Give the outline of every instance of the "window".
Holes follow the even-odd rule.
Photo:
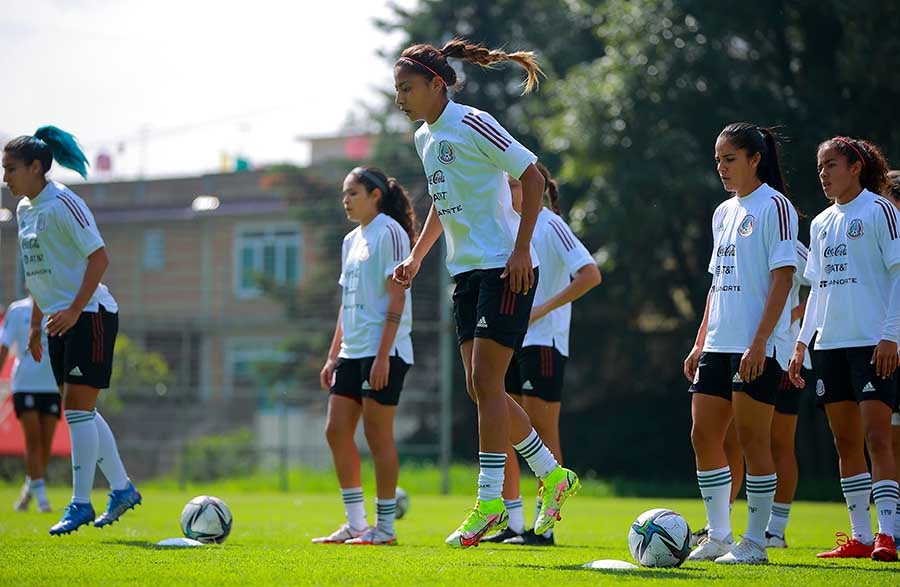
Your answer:
[[[290,352],[284,349],[281,341],[269,338],[243,337],[226,340],[226,366],[225,396],[230,397],[236,396],[255,397],[262,405],[271,400],[272,395],[280,390],[296,388],[296,381],[289,375],[279,373],[281,367],[295,363],[297,358]]]
[[[158,271],[163,269],[165,265],[165,243],[164,232],[160,229],[151,229],[144,232],[143,266],[145,270]]]
[[[238,297],[247,298],[256,297],[262,294],[259,284],[260,278],[266,278],[283,285],[297,285],[302,275],[301,237],[299,225],[291,224],[254,225],[238,227],[235,245],[235,291]]]

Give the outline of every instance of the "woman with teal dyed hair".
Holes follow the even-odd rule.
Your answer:
[[[21,198],[17,207],[20,252],[27,286],[33,297],[28,347],[34,359],[40,361],[44,351],[42,343],[42,324],[45,314],[49,356],[56,384],[62,393],[65,415],[70,431],[73,472],[73,498],[62,519],[49,530],[51,535],[69,534],[87,523],[101,528],[114,522],[126,511],[141,503],[141,496],[128,477],[109,426],[95,408],[99,391],[109,387],[115,341],[118,329],[118,305],[101,279],[109,264],[105,246],[91,211],[82,199],[64,185],[45,177],[54,161],[86,177],[87,160],[72,135],[52,125],[37,130],[33,136],[20,136],[7,143],[2,154],[3,179],[14,196]],[[98,464],[112,487],[107,510],[97,518],[90,501],[90,493]]]

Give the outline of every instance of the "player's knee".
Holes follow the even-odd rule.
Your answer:
[[[340,422],[329,420],[326,424],[325,432],[326,440],[330,446],[335,446],[340,444],[350,438],[352,439],[353,431],[345,424]]]
[[[866,442],[870,455],[874,458],[892,456],[892,440],[890,428],[878,428],[866,431]]]
[[[496,395],[503,391],[502,381],[499,386],[495,375],[488,369],[481,369],[475,368],[472,374],[472,385],[474,393],[473,397],[477,399]]]

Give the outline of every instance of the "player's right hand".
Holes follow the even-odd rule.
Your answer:
[[[794,386],[801,389],[805,389],[806,383],[801,375],[801,369],[805,357],[806,345],[798,342],[789,363],[788,375],[789,379]]]
[[[332,359],[328,359],[320,372],[320,385],[323,390],[329,391],[334,381],[334,372],[336,365],[336,361]]]
[[[33,359],[39,363],[42,359],[43,354],[42,341],[42,327],[31,327],[29,332],[28,347]]]
[[[420,262],[411,255],[395,268],[393,275],[393,280],[406,289],[410,288],[413,279],[420,269]]]
[[[684,361],[683,371],[687,380],[693,383],[699,363],[699,359],[702,352],[702,348],[695,346]]]

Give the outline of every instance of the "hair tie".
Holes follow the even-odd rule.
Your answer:
[[[381,180],[378,176],[362,167],[356,167],[350,172],[360,177],[367,179],[378,188],[381,189],[383,195],[387,195],[388,188],[385,182]]]
[[[406,60],[426,69],[439,79],[445,86],[449,87],[449,84],[445,81],[443,77],[434,70],[426,65],[412,58],[404,56],[401,56],[399,60]]]
[[[832,141],[833,140],[838,141],[845,144],[851,148],[855,152],[859,159],[863,167],[865,167],[866,163],[864,158],[861,153],[852,143],[849,139],[842,137],[833,137]]]

